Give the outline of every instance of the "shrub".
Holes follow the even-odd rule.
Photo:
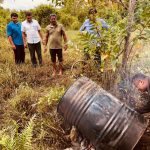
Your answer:
[[[73,29],[78,29],[80,24],[77,18],[73,16],[72,16],[69,14],[61,14],[60,19],[60,21],[65,27],[69,28],[69,27]]]
[[[74,21],[71,26],[71,29],[75,30],[79,30],[80,26],[80,23],[78,21]]]
[[[24,84],[23,82],[22,85],[21,83],[18,89],[16,89],[15,96],[11,99],[10,103],[11,103],[13,107],[20,106],[22,102],[27,101],[33,101],[33,96],[34,98],[35,94],[34,90],[30,87],[29,87],[27,83]]]
[[[33,133],[32,135],[34,124],[34,122],[35,116],[33,116],[28,123],[28,124],[22,132],[23,133],[18,133],[18,129],[19,127],[15,121],[13,121],[9,127],[9,128],[1,130],[0,131],[0,145],[2,149],[13,150],[32,150],[32,137]]]
[[[6,24],[10,21],[10,17],[9,14],[10,16],[10,11],[8,10],[6,10],[2,8],[0,8],[0,36],[3,36],[6,32],[5,33],[6,28]]]
[[[51,13],[54,13],[58,15],[58,13],[52,6],[48,5],[41,5],[39,6],[34,9],[28,10],[31,11],[34,19],[38,20],[39,24],[43,27],[46,27],[49,23],[49,17]],[[19,14],[22,21],[25,20],[25,11],[20,11],[20,14]],[[59,19],[59,16],[58,17]]]

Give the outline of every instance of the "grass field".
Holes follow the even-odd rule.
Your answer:
[[[1,93],[0,98],[0,130],[0,145],[4,145],[0,149],[5,147],[11,147],[12,150],[16,149],[21,150],[26,150],[33,149],[34,146],[36,150],[55,149],[62,149],[68,145],[68,141],[64,140],[65,134],[60,126],[60,120],[56,113],[56,109],[59,99],[68,87],[74,80],[71,76],[70,72],[71,64],[80,56],[80,52],[77,48],[79,43],[77,37],[77,31],[68,31],[69,44],[69,48],[64,54],[64,69],[65,71],[63,76],[57,76],[54,78],[51,77],[52,71],[49,52],[48,50],[47,53],[43,53],[43,67],[32,68],[28,49],[26,49],[26,64],[18,66],[14,64],[13,52],[9,45],[8,41],[5,37],[1,37],[0,40],[2,41],[0,47],[0,89]],[[17,142],[17,136],[12,136],[12,134],[15,135],[20,131],[19,137],[24,136],[23,131],[27,132],[25,137],[24,137],[24,141]],[[35,118],[33,120],[29,120],[34,116],[35,114]],[[14,146],[11,145],[14,144]]]
[[[70,69],[73,62],[78,59],[82,58],[82,48],[79,37],[77,36],[78,32],[76,31],[68,31],[67,33],[69,40],[69,46],[68,50],[64,54],[64,72],[63,76],[58,76],[52,79],[52,68],[51,66],[49,52],[43,54],[43,58],[44,64],[42,67],[32,68],[31,66],[29,54],[28,49],[26,49],[26,64],[18,66],[14,65],[13,51],[12,51],[6,38],[0,36],[0,41],[2,41],[0,47],[0,108],[0,144],[4,146],[0,148],[11,147],[10,150],[17,147],[17,150],[27,150],[31,149],[40,150],[51,150],[62,149],[67,146],[69,142],[65,138],[65,134],[61,126],[61,120],[58,116],[56,112],[56,108],[60,98],[69,86],[75,79],[71,76]],[[142,71],[150,74],[150,45],[140,45],[138,52],[141,57],[135,60],[132,66],[132,71],[135,72]],[[18,137],[22,137],[22,140],[18,141]]]

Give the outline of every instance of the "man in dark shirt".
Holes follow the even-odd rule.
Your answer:
[[[138,73],[136,74],[130,78],[131,77],[128,77],[119,83],[116,91],[119,93],[115,93],[118,98],[124,103],[136,111],[141,114],[148,113],[150,112],[150,76],[145,76],[147,75],[140,73]],[[149,133],[146,132],[142,137],[140,141],[141,141],[140,144],[142,143],[146,144],[147,146],[147,142],[144,141],[149,141]],[[134,148],[137,149],[138,149],[138,147]]]
[[[150,77],[145,75],[141,73],[139,73],[135,75],[132,77],[132,83],[141,93],[141,101],[145,101],[145,103],[143,107],[142,108],[138,108],[136,109],[138,112],[144,114],[142,113],[146,113],[150,112]]]
[[[132,83],[136,86],[139,91],[146,92],[144,91],[150,92],[150,77],[147,76],[141,73],[139,73],[137,74],[132,77]]]

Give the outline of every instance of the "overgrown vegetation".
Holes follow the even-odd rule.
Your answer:
[[[64,66],[65,72],[64,77],[55,78],[51,78],[52,68],[49,63],[50,59],[48,53],[43,55],[45,63],[43,67],[38,67],[34,69],[30,66],[29,53],[27,49],[26,54],[26,64],[24,65],[16,66],[14,63],[13,52],[9,46],[6,38],[0,37],[1,40],[3,40],[3,45],[0,49],[2,53],[0,55],[1,60],[0,63],[0,89],[1,93],[0,98],[0,122],[1,120],[0,129],[0,149],[5,150],[18,150],[22,149],[25,150],[34,149],[38,150],[45,149],[61,149],[65,148],[69,144],[65,137],[66,133],[63,131],[61,117],[57,113],[57,105],[61,97],[64,93],[67,87],[71,84],[73,80],[70,75],[70,63],[74,59],[70,56],[73,54],[67,54],[68,59]]]
[[[64,65],[65,74],[61,77],[55,78],[51,77],[52,68],[50,63],[49,53],[43,54],[44,62],[44,66],[33,69],[30,64],[29,53],[26,49],[26,65],[17,66],[14,64],[13,53],[9,45],[5,35],[5,28],[10,19],[10,11],[0,8],[0,29],[0,52],[0,89],[1,93],[0,98],[0,149],[5,150],[27,150],[34,149],[38,150],[55,149],[65,149],[70,143],[66,138],[66,134],[64,130],[61,117],[57,113],[57,105],[61,97],[65,91],[75,79],[71,77],[70,70],[71,66],[74,61],[82,57],[82,49],[88,46],[92,54],[95,48],[90,42],[93,38],[96,38],[84,33],[82,36],[78,36],[79,31],[68,31],[67,34],[69,38],[69,49],[64,55],[65,60]],[[98,8],[98,16],[101,16],[110,25],[110,29],[106,31],[101,29],[101,38],[97,39],[102,43],[102,57],[103,67],[101,71],[93,69],[86,75],[88,76],[108,90],[114,90],[114,84],[119,77],[117,68],[122,62],[121,57],[125,49],[125,44],[126,42],[129,12],[128,14],[129,1],[122,1],[123,5],[117,1],[95,1],[96,3],[90,1],[86,2],[83,0],[65,0],[61,9],[55,9],[54,7],[42,5],[32,10],[35,19],[39,21],[43,28],[49,24],[49,13],[57,13],[59,22],[63,23],[67,29],[74,29],[78,30],[80,26],[87,16],[88,8],[93,6]],[[150,74],[149,66],[150,62],[149,48],[146,43],[150,32],[149,29],[150,25],[149,20],[150,4],[148,0],[142,0],[137,2],[134,23],[132,27],[130,39],[131,44],[129,48],[132,49],[128,62],[131,74],[142,70],[145,73]],[[20,20],[24,20],[24,11],[19,12]]]

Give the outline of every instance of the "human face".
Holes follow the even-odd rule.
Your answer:
[[[18,21],[18,17],[11,16],[13,17],[11,18],[14,23],[17,23]]]
[[[96,18],[96,17],[95,13],[91,14],[90,14],[89,18],[91,21],[95,22]]]
[[[134,85],[136,86],[139,91],[144,91],[148,88],[148,84],[149,84],[147,79],[140,79],[142,80],[138,80],[134,81]]]
[[[50,22],[54,25],[56,25],[57,21],[56,16],[51,16],[50,18]]]
[[[30,22],[32,21],[32,15],[30,15],[26,17],[27,21]]]
[[[91,11],[89,15],[89,19],[94,22],[96,19],[96,13],[93,9],[93,11]]]

